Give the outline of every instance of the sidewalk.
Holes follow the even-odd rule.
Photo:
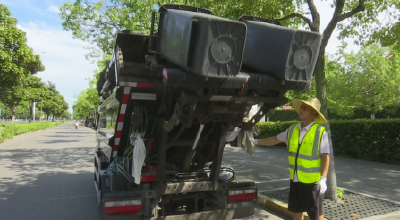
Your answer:
[[[345,190],[344,198],[345,204],[335,204],[328,200],[324,200],[325,214],[326,218],[333,219],[361,219],[400,220],[400,165],[395,165],[355,159],[339,157],[335,157],[335,166],[337,178],[337,187]],[[291,216],[291,214],[287,209],[287,204],[289,184],[287,165],[287,153],[286,148],[274,147],[257,147],[256,152],[253,156],[247,155],[243,149],[227,146],[225,151],[224,162],[229,164],[233,164],[238,178],[243,181],[249,180],[256,182],[259,192],[259,203],[265,205],[270,209],[275,211],[283,215]]]

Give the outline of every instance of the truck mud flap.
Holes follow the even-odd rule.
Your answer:
[[[144,217],[143,219],[142,214],[127,214],[125,215],[103,215],[103,220],[144,220]]]
[[[234,212],[233,219],[245,218],[250,216],[254,215],[254,202],[243,202],[241,203],[228,203],[227,205],[227,209],[235,211]]]
[[[234,210],[231,210],[225,209],[223,210],[207,211],[190,214],[179,215],[175,215],[162,217],[156,217],[149,219],[152,220],[202,220],[207,219],[230,220],[233,218],[234,214]]]

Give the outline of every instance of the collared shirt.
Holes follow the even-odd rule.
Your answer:
[[[322,135],[320,146],[320,154],[321,154],[325,153],[330,154],[329,141],[328,135],[326,131],[324,131]],[[304,137],[310,129],[313,124],[315,124],[315,122],[310,123],[310,124],[303,128],[302,129],[301,124],[300,122],[298,126],[300,130],[300,132],[299,144],[301,144]],[[277,135],[277,138],[287,144],[287,137],[289,129],[289,127],[287,130]],[[298,182],[297,173],[295,173],[293,181],[296,182]]]

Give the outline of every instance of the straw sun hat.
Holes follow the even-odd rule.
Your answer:
[[[322,124],[328,122],[320,111],[321,104],[319,100],[316,98],[310,98],[306,100],[301,100],[297,99],[293,100],[293,107],[297,113],[299,113],[302,105],[303,103],[313,108],[318,114],[315,119],[316,124],[317,123],[321,123]]]

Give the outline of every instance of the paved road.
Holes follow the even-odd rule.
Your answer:
[[[87,128],[75,129],[71,122],[48,130],[26,134],[19,136],[0,145],[0,220],[21,220],[28,219],[37,220],[74,219],[78,220],[101,219],[101,215],[97,206],[97,201],[93,183],[93,154],[95,139],[95,132]]]
[[[0,145],[0,220],[65,220],[84,220],[101,219],[101,214],[98,208],[93,181],[93,153],[95,146],[95,132],[89,128],[81,127],[76,131],[72,122],[46,130],[21,135]],[[282,218],[256,207],[256,215],[247,219],[260,219],[278,220]]]

